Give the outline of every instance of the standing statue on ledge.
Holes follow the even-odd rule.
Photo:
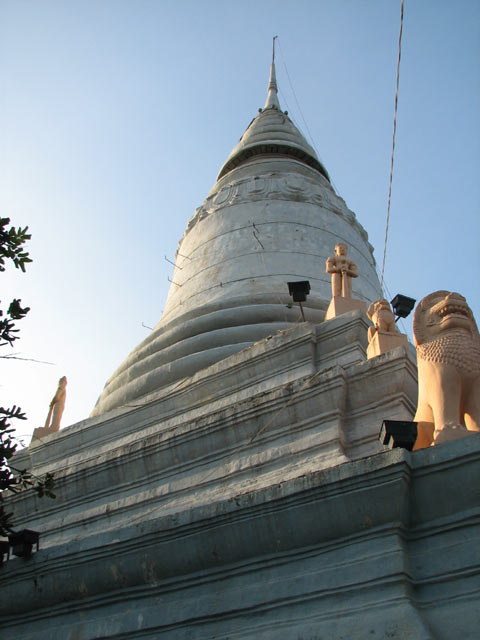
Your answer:
[[[359,310],[366,313],[366,301],[352,298],[352,286],[351,279],[358,277],[358,271],[357,266],[353,260],[347,258],[347,244],[340,242],[335,245],[335,255],[327,258],[326,265],[326,272],[331,274],[332,290],[332,297],[324,319],[327,321],[349,312]]]
[[[326,265],[326,272],[332,275],[332,297],[352,298],[352,289],[351,278],[359,277],[356,263],[347,257],[347,245],[341,242],[335,246],[335,255],[327,258]]]
[[[467,436],[472,432],[480,432],[480,335],[471,310],[464,297],[459,294],[446,291],[438,291],[424,297],[417,306],[413,320],[413,328],[414,340],[417,352],[419,389],[417,411],[414,419],[418,424],[418,437],[414,448],[418,449]]]
[[[31,444],[37,441],[41,443],[43,438],[49,436],[58,432],[60,428],[60,424],[65,405],[66,397],[66,391],[67,379],[64,375],[59,381],[57,390],[53,398],[50,403],[48,415],[44,427],[35,428],[32,435]]]
[[[60,428],[60,423],[65,406],[67,378],[64,375],[59,381],[57,390],[50,404],[49,412],[45,423],[44,428],[53,431],[58,431]]]

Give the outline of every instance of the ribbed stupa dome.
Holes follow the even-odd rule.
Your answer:
[[[282,112],[278,100],[275,67],[272,62],[267,98],[264,108],[259,110],[259,115],[254,118],[237,145],[232,151],[219,173],[217,181],[234,168],[248,161],[257,155],[273,154],[277,156],[282,155],[299,158],[302,162],[316,169],[329,180],[328,174],[319,161],[315,152],[294,124],[287,116],[287,112]]]
[[[358,266],[359,276],[353,282],[353,296],[368,302],[378,298],[380,288],[371,246],[366,232],[331,186],[328,174],[313,149],[279,105],[274,63],[272,63],[266,103],[253,120],[220,170],[217,181],[205,200],[189,221],[177,252],[174,275],[162,317],[152,332],[126,359],[109,379],[91,415],[98,415],[110,410],[156,398],[197,372],[277,332],[301,321],[299,308],[291,305],[287,281],[310,280],[311,291],[304,305],[306,321],[322,323],[331,297],[330,277],[325,273],[325,262],[338,241],[348,244],[349,254]]]

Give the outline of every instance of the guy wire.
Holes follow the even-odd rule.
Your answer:
[[[391,202],[392,183],[393,177],[394,157],[396,133],[397,115],[399,88],[400,67],[401,57],[401,48],[403,27],[404,5],[404,0],[401,0],[401,11],[398,50],[397,68],[396,81],[396,85],[393,126],[392,149],[389,182],[389,187],[387,211],[387,215],[385,235],[384,246],[383,260],[381,276],[380,290],[382,293],[383,287],[384,275],[389,225]]]

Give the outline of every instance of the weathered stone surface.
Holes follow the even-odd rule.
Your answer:
[[[352,298],[347,298],[339,296],[334,296],[331,300],[326,312],[325,319],[327,321],[346,313],[357,310],[363,311],[366,315],[367,305],[365,301]]]
[[[266,485],[225,496],[169,514],[158,509],[127,521],[113,533],[84,534],[64,544],[42,549],[27,562],[17,558],[4,566],[0,575],[2,638],[72,638],[155,637],[178,638],[231,637],[260,638],[358,638],[385,637],[439,639],[452,637],[452,624],[463,638],[474,638],[480,622],[479,609],[474,604],[480,589],[479,573],[471,570],[480,560],[478,481],[480,435],[468,439],[412,453],[396,450]],[[442,500],[432,500],[430,496],[442,494]]]
[[[410,354],[401,348],[373,361],[365,361],[367,317],[358,310],[317,326],[305,323],[281,332],[196,374],[192,379],[146,398],[142,406],[109,414],[68,427],[19,455],[22,466],[30,466],[36,473],[55,472],[57,500],[39,502],[31,491],[11,497],[19,528],[25,524],[41,532],[41,550],[26,565],[13,560],[1,570],[0,585],[10,594],[3,604],[4,626],[10,637],[20,633],[39,639],[48,627],[51,638],[68,637],[70,630],[80,638],[108,637],[116,632],[134,637],[140,627],[145,636],[161,634],[183,637],[195,616],[213,618],[208,633],[229,634],[215,623],[217,617],[235,620],[238,596],[243,602],[241,620],[259,607],[267,612],[297,581],[306,582],[292,590],[292,621],[287,617],[284,634],[294,634],[297,600],[301,611],[311,606],[308,591],[326,590],[328,581],[316,584],[315,574],[302,578],[311,556],[317,562],[332,552],[328,539],[351,535],[348,507],[341,519],[302,497],[313,487],[329,483],[320,471],[383,450],[377,439],[382,417],[411,417],[416,391],[415,368]],[[300,501],[284,522],[270,508],[288,485],[285,504]],[[264,602],[257,599],[272,581],[285,581],[281,591]],[[132,609],[126,608],[123,597],[141,590],[143,594]],[[85,611],[85,625],[73,621],[70,609]],[[28,590],[36,577],[34,613]],[[247,625],[246,637],[258,637],[259,629]],[[308,547],[323,540],[319,549],[311,554]],[[252,594],[240,596],[248,580]],[[23,618],[27,615],[34,625],[30,630]],[[232,506],[243,514],[238,518],[231,512]],[[365,380],[374,380],[365,394]]]
[[[49,544],[49,526],[55,543],[75,538],[79,524],[92,532],[99,527],[113,529],[132,516],[143,511],[147,504],[175,509],[183,502],[210,500],[216,492],[237,491],[245,474],[246,487],[260,486],[265,479],[280,481],[290,475],[322,468],[382,450],[377,437],[383,418],[412,418],[416,393],[415,365],[410,356],[401,348],[373,361],[365,361],[366,317],[358,311],[317,326],[302,324],[263,341],[199,373],[184,385],[147,398],[144,405],[124,412],[114,412],[103,419],[90,419],[62,430],[30,450],[30,465],[22,458],[22,466],[30,466],[36,473],[55,472],[58,484],[65,482],[65,493],[60,493],[53,506],[49,501],[36,502],[33,495],[21,494],[12,498],[20,524],[27,521],[31,527],[44,526],[42,545]],[[91,502],[91,494],[103,496],[95,508]],[[207,491],[200,480],[204,472],[208,474]],[[61,505],[62,525],[54,521]],[[38,513],[39,521],[30,517],[33,512]],[[102,517],[106,509],[110,515],[105,521]],[[118,492],[125,498],[118,503]]]
[[[377,330],[373,336],[367,348],[367,358],[369,359],[387,352],[398,347],[408,347],[408,340],[406,334],[386,332],[379,330]]]
[[[36,446],[35,445],[36,442],[45,438],[58,432],[59,430],[58,428],[44,427],[34,428],[30,445]]]
[[[333,190],[328,175],[312,148],[288,116],[280,110],[274,83],[271,82],[266,106],[252,122],[220,171],[216,184],[190,221],[178,249],[172,285],[160,320],[152,332],[122,363],[107,382],[91,417],[135,402],[139,399],[203,369],[282,329],[296,324],[300,316],[298,309],[289,309],[288,281],[309,279],[312,291],[303,307],[307,321],[317,323],[323,321],[330,296],[330,278],[325,272],[325,262],[337,242],[348,244],[351,259],[358,267],[359,275],[353,286],[353,297],[368,302],[377,298],[380,287],[368,235],[344,202]]]

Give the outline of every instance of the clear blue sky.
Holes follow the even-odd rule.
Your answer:
[[[33,309],[21,325],[21,339],[10,352],[54,364],[0,360],[0,404],[20,404],[30,418],[18,431],[27,434],[43,423],[59,377],[67,374],[69,385],[63,427],[88,416],[107,378],[148,331],[160,318],[172,270],[163,255],[172,259],[188,220],[213,186],[218,170],[265,98],[273,35],[279,35],[277,70],[281,103],[309,138],[284,67],[284,60],[315,146],[337,189],[368,232],[381,267],[386,215],[400,7],[400,0],[236,0],[51,0],[0,0],[0,212],[17,225],[29,225],[33,236],[29,246],[33,261],[25,276],[10,270],[1,276],[1,300],[19,297]],[[406,0],[391,222],[385,279],[392,295],[399,292],[418,298],[443,287],[464,294],[480,321],[480,125],[480,2],[476,0]]]

